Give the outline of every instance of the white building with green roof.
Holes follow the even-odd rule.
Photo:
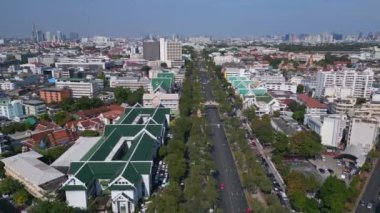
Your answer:
[[[88,198],[92,196],[109,195],[112,201],[112,208],[113,212],[134,212],[139,199],[150,195],[152,186],[152,168],[158,149],[164,141],[170,117],[170,109],[161,107],[151,108],[144,108],[138,104],[133,107],[127,108],[124,116],[120,118],[116,124],[106,125],[103,135],[97,143],[78,161],[71,162],[69,170],[68,180],[63,185],[67,201],[70,206],[82,208],[87,208]]]
[[[251,80],[244,76],[232,76],[227,78],[227,80],[235,90],[236,94],[240,96],[243,101],[243,108],[248,108],[252,106],[256,107],[256,112],[258,115],[269,114],[275,111],[281,110],[283,106],[277,100],[267,93],[267,89],[263,87],[259,87],[259,82],[254,82],[256,81]]]

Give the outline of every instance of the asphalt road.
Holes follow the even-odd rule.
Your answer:
[[[380,201],[379,197],[380,189],[380,162],[379,160],[372,175],[361,198],[361,200],[365,201],[366,203],[368,202],[372,202],[374,206],[370,209],[367,208],[367,203],[364,207],[359,204],[355,212],[358,213],[365,213],[369,212],[374,213],[380,213]]]
[[[227,213],[238,213],[247,212],[248,206],[246,198],[242,187],[234,160],[228,143],[223,125],[221,122],[218,109],[216,108],[208,107],[205,112],[210,126],[211,126],[213,150],[212,155],[218,169],[218,174],[217,179],[220,188],[221,183],[224,185],[224,189],[220,189],[220,200],[219,205],[222,210]],[[213,97],[206,73],[201,70],[201,80],[204,84],[204,91],[207,101],[213,101]]]

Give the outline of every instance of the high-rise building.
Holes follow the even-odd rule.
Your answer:
[[[316,84],[316,89],[315,93],[316,97],[323,97],[327,95],[326,92],[337,91],[328,95],[338,96],[342,89],[347,90],[348,88],[349,95],[347,96],[364,98],[369,99],[371,94],[371,90],[374,79],[374,75],[373,70],[369,68],[363,71],[357,71],[349,69],[349,70],[336,71],[331,71],[325,72],[319,71],[317,75]]]
[[[167,60],[171,61],[182,60],[182,46],[181,42],[175,41],[167,41],[166,46],[167,56]]]
[[[159,40],[160,46],[160,59],[161,61],[165,61],[167,60],[166,57],[167,59],[166,52],[166,43],[164,38],[160,38]]]
[[[56,41],[60,42],[63,41],[63,33],[61,31],[57,31],[56,34]]]
[[[75,41],[79,40],[79,34],[76,32],[70,32],[70,33],[69,37],[70,41]]]
[[[161,42],[152,40],[148,40],[143,42],[143,56],[145,60],[152,61],[160,60],[160,43]]]
[[[165,41],[165,39],[164,38],[160,38],[160,60],[163,61],[177,61],[182,60],[182,43],[178,41]]]
[[[52,41],[52,37],[50,32],[48,31],[46,32],[45,33],[45,41],[50,42]]]
[[[37,42],[41,42],[45,41],[45,39],[44,32],[40,30],[38,31],[37,32]]]

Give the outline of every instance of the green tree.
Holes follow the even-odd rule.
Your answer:
[[[299,94],[304,92],[304,85],[300,84],[298,85],[297,86],[297,93]]]
[[[20,189],[14,193],[13,198],[15,202],[16,206],[21,206],[19,207],[25,206],[30,198],[30,196],[28,192],[23,188],[21,189]]]
[[[315,199],[311,199],[307,198],[305,194],[300,192],[295,192],[294,194],[290,196],[291,203],[295,210],[304,212],[309,213],[319,213],[320,211],[318,203]]]
[[[13,179],[9,177],[5,177],[0,183],[0,194],[7,194],[9,195],[14,193],[19,190],[23,188],[22,184],[18,182],[19,181]]]
[[[60,111],[56,113],[53,117],[53,121],[57,124],[61,126],[65,125],[67,122],[73,120],[72,116],[67,112],[65,111]]]
[[[5,164],[1,161],[0,162],[0,178],[4,178],[5,176],[5,167],[4,169]]]
[[[256,114],[255,109],[254,107],[249,107],[251,108],[248,108],[244,110],[243,109],[243,114],[248,120],[248,121],[252,122],[254,118],[255,119],[256,118]]]
[[[115,99],[117,103],[126,103],[128,99],[128,98],[132,92],[131,91],[129,88],[126,88],[118,87],[114,89],[114,93]]]
[[[78,212],[73,208],[68,206],[65,202],[59,201],[44,201],[38,200],[35,205],[32,206],[29,210],[29,212],[34,213],[71,213]]]
[[[149,72],[151,69],[151,67],[146,65],[144,65],[141,69],[144,73],[145,76],[149,76]]]
[[[164,62],[160,64],[162,68],[168,68],[168,67],[167,63]]]
[[[39,116],[40,121],[41,120],[47,121],[51,121],[50,116],[46,113]]]
[[[81,136],[86,137],[95,137],[99,136],[99,132],[91,130],[84,130],[81,134]]]
[[[320,137],[315,133],[311,131],[302,131],[294,134],[290,139],[290,146],[289,146],[291,154],[308,158],[313,157],[320,154],[323,150],[323,147],[320,141]]]
[[[320,193],[323,207],[324,211],[329,212],[344,212],[345,203],[349,197],[349,192],[344,181],[340,180],[335,176],[329,176],[325,181],[320,190]]]

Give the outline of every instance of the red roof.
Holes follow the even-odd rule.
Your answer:
[[[327,109],[327,106],[325,104],[321,103],[317,100],[312,98],[305,94],[298,94],[297,97],[298,100],[300,101],[306,106],[310,108]]]

